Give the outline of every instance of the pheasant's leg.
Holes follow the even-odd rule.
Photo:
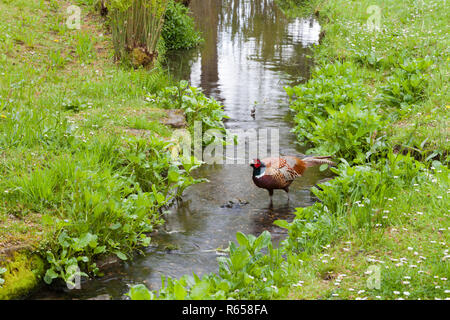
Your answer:
[[[273,189],[268,189],[269,194],[270,198],[270,204],[272,204]]]
[[[289,188],[287,187],[283,189],[287,194],[288,200],[288,204],[290,200],[289,193]]]

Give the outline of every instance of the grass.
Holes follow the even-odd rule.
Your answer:
[[[70,2],[57,1],[10,1],[0,2],[1,34],[0,56],[2,73],[0,84],[1,143],[0,150],[2,162],[1,168],[4,182],[9,177],[41,167],[50,159],[71,151],[59,142],[55,144],[55,139],[60,139],[75,127],[71,120],[83,112],[85,122],[93,125],[80,125],[76,133],[76,137],[85,137],[87,141],[95,137],[102,139],[106,136],[101,130],[99,114],[115,117],[123,109],[148,105],[142,97],[150,92],[154,92],[169,83],[167,75],[159,69],[150,72],[142,70],[130,71],[113,63],[110,35],[104,27],[101,18],[91,12],[89,7],[83,6],[81,30],[70,30],[65,25],[65,9]],[[2,227],[8,226],[1,235],[13,242],[16,237],[33,237],[35,225],[29,221],[39,220],[39,214],[32,212],[24,213],[20,206],[12,208],[3,200],[1,213]],[[155,124],[154,127],[168,135],[168,131]],[[22,221],[16,215],[27,217]],[[35,214],[36,219],[30,219]]]
[[[433,179],[416,184],[413,189],[391,191],[385,205],[379,209],[380,221],[372,227],[352,228],[350,224],[344,222],[339,235],[330,237],[328,242],[314,248],[312,254],[305,256],[303,265],[298,271],[301,286],[296,286],[287,297],[294,299],[443,299],[449,297],[447,280],[450,269],[448,254],[449,229],[447,204],[449,188],[448,177],[438,173],[437,182]],[[370,277],[375,277],[375,271],[379,272],[379,288],[370,285]],[[444,174],[448,175],[447,169]]]

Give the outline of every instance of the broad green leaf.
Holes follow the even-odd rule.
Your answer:
[[[288,229],[289,227],[289,223],[285,220],[277,220],[272,223],[282,228]]]
[[[174,291],[175,299],[178,300],[184,300],[186,297],[187,292],[185,288],[179,283],[176,283],[174,287]]]
[[[118,251],[113,252],[117,255],[116,256],[122,260],[126,260],[128,259],[126,255],[123,253],[119,251]]]
[[[202,282],[198,282],[192,289],[190,295],[191,298],[195,300],[199,300],[204,299],[207,294],[208,294],[209,288],[209,283],[205,281],[200,281]]]
[[[244,247],[247,247],[249,242],[247,236],[245,235],[241,232],[237,232],[236,235],[237,240],[240,245]]]
[[[146,286],[142,284],[138,285],[132,286],[128,295],[131,299],[132,300],[153,300],[154,296],[152,292],[150,292]]]

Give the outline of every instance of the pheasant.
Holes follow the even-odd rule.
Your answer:
[[[330,156],[323,156],[309,157],[301,159],[291,156],[283,156],[285,157],[274,158],[256,159],[249,165],[253,167],[253,181],[257,187],[267,189],[269,193],[271,202],[272,204],[273,189],[283,189],[287,194],[289,191],[289,187],[296,177],[302,176],[306,169],[315,165],[326,164],[335,165]]]

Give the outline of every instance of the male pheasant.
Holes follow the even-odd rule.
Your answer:
[[[283,156],[285,157],[274,158],[256,159],[249,165],[253,167],[253,181],[257,187],[267,189],[269,193],[271,202],[272,204],[273,189],[283,189],[287,194],[289,191],[289,187],[296,177],[302,176],[306,169],[315,165],[326,164],[335,165],[330,156],[323,156],[309,157],[301,159],[291,156]]]

